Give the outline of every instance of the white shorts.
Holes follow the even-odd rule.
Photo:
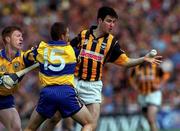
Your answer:
[[[162,101],[162,94],[160,90],[158,90],[156,91],[151,93],[147,95],[138,95],[138,101],[141,107],[145,107],[149,105],[151,105],[160,106]]]
[[[101,95],[102,87],[103,85],[101,80],[97,81],[92,81],[94,82],[79,80],[76,78],[75,79],[75,83],[76,87],[75,87],[77,91],[78,95],[82,101],[83,101],[85,105],[95,103],[101,103],[102,100]]]

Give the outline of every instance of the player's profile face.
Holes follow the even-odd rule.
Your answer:
[[[18,50],[22,49],[23,44],[22,46],[23,42],[22,44],[23,40],[22,32],[21,32],[17,30],[15,31],[11,34],[10,41],[10,43],[12,46],[13,47],[16,49],[18,49]]]
[[[108,15],[107,15],[103,21],[102,24],[102,28],[105,33],[112,33],[114,27],[117,19]]]

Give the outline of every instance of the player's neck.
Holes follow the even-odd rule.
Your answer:
[[[8,46],[6,46],[5,49],[6,54],[7,58],[11,60],[15,58],[16,54],[18,51],[17,49],[14,49]]]
[[[97,38],[98,38],[105,35],[105,33],[100,30],[99,26],[93,31],[93,35]]]

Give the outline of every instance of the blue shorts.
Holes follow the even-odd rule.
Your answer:
[[[5,96],[1,96],[0,94],[0,110],[14,107],[15,105],[14,101],[14,97],[11,95]]]
[[[58,111],[62,114],[61,115],[63,118],[68,117],[73,115],[77,112],[82,108],[82,104],[78,98],[74,88],[70,86],[66,85],[57,85],[55,86],[51,86],[45,87],[41,90],[40,95],[40,96],[36,110],[39,114],[46,118],[50,118],[54,115],[56,111]]]

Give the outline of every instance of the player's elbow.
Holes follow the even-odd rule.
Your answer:
[[[127,68],[131,67],[131,63],[129,59],[125,62],[121,64],[123,65],[122,66],[126,67]]]
[[[129,59],[122,61],[118,60],[114,62],[116,65],[126,67],[128,67],[126,68],[130,67]]]

